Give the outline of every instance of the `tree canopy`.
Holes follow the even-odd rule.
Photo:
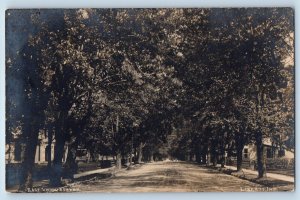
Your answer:
[[[244,145],[253,142],[261,149],[263,138],[270,137],[281,144],[294,135],[294,30],[293,11],[288,8],[242,8],[240,9],[93,9],[49,10],[7,10],[6,15],[6,93],[7,143],[20,136],[26,142],[24,164],[24,176],[23,183],[27,184],[33,169],[30,166],[34,159],[36,145],[40,129],[48,129],[48,138],[52,129],[56,143],[53,165],[53,177],[60,177],[64,144],[69,145],[69,149],[76,149],[80,144],[95,153],[116,155],[118,160],[123,156],[133,155],[133,149],[138,149],[139,153],[152,158],[155,150],[166,144],[171,144],[170,155],[181,159],[188,155],[196,154],[197,160],[206,162],[205,154],[210,151],[214,157],[232,148],[240,152]],[[264,172],[262,158],[258,164],[262,176]],[[289,148],[295,147],[289,143]],[[54,186],[58,182],[53,180]]]

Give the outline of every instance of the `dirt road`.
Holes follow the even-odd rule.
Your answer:
[[[252,190],[257,191],[261,190],[262,186],[251,182],[228,175],[203,167],[194,164],[182,162],[173,162],[158,162],[146,164],[134,170],[124,170],[116,173],[114,177],[102,180],[91,181],[73,186],[75,188],[80,191],[95,192],[192,192],[225,191],[238,191]]]

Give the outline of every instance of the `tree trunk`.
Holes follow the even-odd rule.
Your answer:
[[[242,169],[243,153],[244,143],[242,138],[237,136],[236,137],[236,143],[237,159],[237,171],[241,171]]]
[[[196,161],[198,163],[202,163],[202,157],[204,146],[203,145],[199,145],[196,149],[195,151]]]
[[[212,143],[211,150],[212,162],[214,167],[218,166],[217,165],[217,156],[216,147],[216,143],[214,140]]]
[[[129,166],[130,166],[130,158],[131,157],[127,156],[126,161],[126,165]]]
[[[199,150],[194,151],[197,153],[195,153],[196,157],[196,161],[197,163],[201,163],[201,151]]]
[[[62,160],[63,158],[65,141],[62,134],[64,134],[60,131],[58,129],[55,133],[55,142],[54,153],[54,157],[52,167],[52,173],[50,179],[50,185],[56,187],[58,187],[62,185],[61,181],[62,175],[62,170],[63,172],[62,165]],[[61,127],[58,128],[61,130]]]
[[[262,178],[266,176],[266,168],[265,157],[263,141],[263,135],[261,131],[257,131],[255,137],[257,149],[257,162],[258,178]],[[262,91],[257,93],[256,100],[256,111],[259,115],[264,107],[264,92],[262,89]],[[260,126],[260,123],[258,123],[258,126]],[[257,88],[258,90],[259,92],[259,88]]]
[[[225,148],[224,143],[221,148],[221,168],[224,168],[225,166]]]
[[[76,154],[78,146],[78,144],[79,140],[77,136],[76,139],[68,145],[68,152],[66,162],[66,175],[73,180],[74,180],[74,174],[76,174],[78,170],[78,166],[76,162]]]
[[[9,155],[8,159],[8,163],[12,162],[11,161],[11,143],[9,140],[8,146],[9,144],[8,153],[8,157]]]
[[[206,152],[207,158],[207,162],[206,163],[208,167],[211,163],[211,149],[208,148],[208,151]]]
[[[129,161],[131,167],[133,160],[132,151],[130,154]]]
[[[116,159],[116,169],[120,170],[122,166],[121,159],[121,153],[119,152],[117,152]]]
[[[154,162],[154,160],[153,151],[151,149],[150,154],[150,162]]]
[[[24,131],[26,135],[25,142],[24,157],[21,166],[21,173],[19,189],[21,191],[26,191],[27,189],[31,189],[33,186],[33,170],[35,163],[35,159],[36,149],[38,141],[39,128],[36,126],[30,123],[26,125],[25,124],[26,128],[25,127]]]
[[[137,147],[134,147],[134,163],[137,163],[138,152],[137,151]]]
[[[95,150],[91,150],[93,151],[90,151],[90,154],[91,162],[96,162],[97,161],[96,156]]]
[[[116,169],[119,169],[117,170],[121,169],[122,165],[121,160],[123,159],[121,159],[122,157],[121,152],[118,150],[117,149],[116,156]],[[119,133],[119,117],[117,114],[116,121],[116,135],[120,134]]]
[[[206,164],[207,164],[207,158],[208,146],[206,145],[202,148],[201,155],[201,163]]]
[[[130,167],[132,165],[133,159],[133,153],[135,156],[134,152],[135,154],[134,149],[134,138],[135,130],[137,129],[134,128],[131,135],[131,147],[130,154],[130,158],[129,163],[130,161]]]
[[[265,155],[263,142],[262,138],[262,134],[263,133],[259,132],[256,134],[256,138],[257,154],[257,166],[258,174],[258,178],[262,178],[266,176],[266,160]]]
[[[217,165],[217,157],[216,152],[212,152],[212,162],[214,167],[218,166]]]
[[[207,153],[202,153],[201,159],[201,163],[206,164],[207,162],[207,157],[206,159]]]
[[[51,170],[51,160],[52,162],[51,155],[52,146],[53,132],[52,127],[48,129],[48,144],[46,148],[47,148],[47,156],[46,154],[47,158],[47,166],[48,170]]]
[[[243,149],[240,144],[239,146],[238,144],[237,149],[237,164],[236,168],[237,166],[237,171],[241,171],[242,169],[242,164],[243,158],[242,157],[243,153]]]
[[[143,149],[143,144],[141,141],[138,148],[138,159],[137,163],[141,163],[142,161],[142,157],[143,157],[142,153]]]
[[[194,154],[190,153],[189,156],[189,161],[193,161]]]

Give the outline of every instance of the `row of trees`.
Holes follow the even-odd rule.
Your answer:
[[[222,165],[224,166],[225,150],[234,149],[237,153],[237,169],[242,170],[242,152],[244,145],[253,142],[257,145],[257,161],[259,177],[263,177],[266,171],[263,139],[267,137],[274,138],[285,138],[293,137],[294,132],[293,128],[294,120],[293,111],[294,107],[293,74],[293,29],[292,11],[287,9],[258,9],[254,10],[244,9],[229,10],[225,9],[221,12],[214,12],[209,14],[210,19],[208,24],[203,24],[199,30],[208,32],[201,34],[203,38],[191,35],[187,44],[201,44],[191,51],[191,46],[186,47],[192,52],[186,60],[181,73],[183,82],[189,91],[186,95],[184,100],[188,105],[192,105],[186,124],[181,127],[188,134],[181,134],[175,143],[180,152],[189,151],[199,156],[198,161],[206,161],[205,155],[210,151],[215,166],[217,161],[217,155],[222,154]],[[195,102],[200,108],[195,110]],[[210,26],[204,29],[205,25]]]
[[[138,152],[138,163],[142,158],[142,154],[147,152],[151,161],[155,149],[167,140],[169,134],[175,129],[186,127],[177,137],[179,142],[171,149],[193,148],[198,160],[205,160],[207,152],[225,151],[225,147],[232,144],[238,153],[238,169],[241,169],[241,152],[244,145],[254,139],[258,148],[258,161],[259,177],[263,176],[265,172],[262,141],[269,133],[292,134],[293,118],[293,69],[286,60],[293,55],[293,27],[292,10],[282,9],[94,9],[38,11],[34,10],[23,11],[12,11],[8,18],[15,25],[21,16],[26,21],[19,33],[14,33],[27,42],[18,52],[12,43],[7,52],[7,142],[11,141],[16,130],[21,130],[19,137],[25,145],[20,190],[32,187],[32,179],[35,151],[41,129],[46,129],[50,147],[55,138],[54,159],[48,163],[51,170],[50,183],[54,186],[61,185],[64,145],[69,145],[66,166],[71,172],[75,167],[76,151],[79,145],[84,145],[92,152],[116,155],[116,167],[121,168],[121,157],[131,157],[135,148]]]

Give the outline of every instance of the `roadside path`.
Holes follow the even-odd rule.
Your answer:
[[[289,182],[294,183],[295,178],[294,177],[280,174],[272,173],[268,173],[267,171],[267,177],[275,179]],[[253,170],[247,169],[242,169],[243,171],[248,173],[251,174],[258,175],[258,172]],[[237,168],[233,166],[225,166],[225,168],[233,170],[236,170]]]

